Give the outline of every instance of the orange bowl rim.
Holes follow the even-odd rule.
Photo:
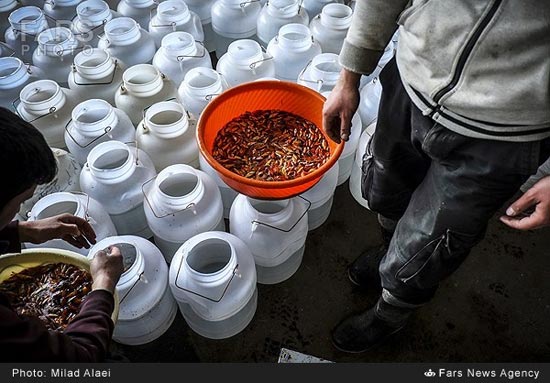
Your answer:
[[[199,118],[197,125],[197,139],[200,151],[208,162],[215,170],[231,180],[253,187],[266,189],[276,189],[289,188],[302,185],[302,184],[319,178],[335,164],[339,158],[344,148],[344,140],[336,144],[336,149],[325,163],[312,172],[302,177],[284,181],[265,181],[252,179],[241,176],[227,169],[213,158],[202,139],[203,135],[204,127],[203,121],[207,111],[214,108],[233,93],[239,93],[242,89],[255,88],[262,84],[272,86],[291,88],[297,89],[302,92],[308,93],[308,96],[320,98],[324,103],[325,97],[312,89],[302,85],[285,81],[273,80],[259,80],[261,81],[248,82],[228,89],[210,101]],[[331,140],[325,132],[322,126],[318,128],[327,140]]]

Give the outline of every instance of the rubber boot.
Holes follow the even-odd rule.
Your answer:
[[[389,244],[394,233],[381,227],[383,243],[382,245],[372,248],[367,249],[360,254],[348,267],[348,275],[349,279],[354,285],[371,290],[381,293],[381,286],[379,272],[379,266],[382,259],[388,250]]]
[[[361,353],[381,344],[386,341],[389,337],[402,329],[406,324],[414,309],[397,307],[387,303],[380,297],[375,306],[360,314],[353,315],[346,318],[337,325],[332,333],[332,340],[335,347],[341,351],[349,353]]]

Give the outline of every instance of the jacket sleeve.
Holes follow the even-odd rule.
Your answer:
[[[349,29],[340,54],[340,64],[345,68],[355,73],[368,74],[372,73],[397,27],[397,20],[399,15],[406,7],[408,0],[358,0],[355,7],[351,25]]]
[[[63,333],[48,331],[42,322],[36,318],[20,318],[9,306],[4,296],[0,296],[0,361],[29,362],[98,362],[104,360],[112,334],[114,325],[110,317],[114,306],[114,299],[112,294],[105,290],[95,290],[90,293],[82,305],[79,313]]]
[[[550,157],[547,161],[540,166],[536,174],[530,177],[521,187],[521,191],[525,193],[544,177],[550,176]]]
[[[0,254],[7,253],[21,253],[21,246],[19,237],[18,226],[18,220],[13,221],[1,230],[0,231],[0,241],[2,244],[0,247]]]

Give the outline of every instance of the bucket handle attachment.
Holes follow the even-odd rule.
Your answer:
[[[201,58],[205,57],[206,51],[206,49],[203,42],[198,40],[195,40],[195,42],[201,45],[203,49],[202,50],[202,54],[198,55],[180,55],[176,56],[177,61],[181,63],[185,58]]]
[[[228,82],[223,74],[219,72],[215,72],[219,75],[222,82],[222,92],[230,88],[230,86]],[[205,100],[209,102],[216,96],[218,96],[222,93],[215,93],[213,94],[209,94],[205,96],[204,97]]]
[[[166,24],[152,24],[149,26],[157,28],[163,28],[170,27],[172,28],[172,32],[174,32],[176,31],[177,23],[174,21],[170,22],[172,23]],[[154,12],[158,7],[158,6],[159,3],[155,1],[152,2],[158,5],[154,7],[150,9],[149,14],[149,20],[152,21],[154,17],[153,11]]]
[[[303,3],[303,0],[300,0],[298,10],[297,15],[299,15],[301,11]],[[285,10],[291,7],[294,4],[292,4],[288,5],[277,9],[284,10]],[[269,6],[270,1],[269,0],[266,2],[266,6]]]
[[[13,31],[16,32],[16,38],[18,34],[24,35],[35,38],[38,36],[35,34],[28,33],[26,32],[21,31],[23,30],[13,28]],[[28,22],[29,23],[24,23],[27,25],[38,24],[36,23],[40,22],[41,17],[40,17],[36,19]],[[51,19],[54,22],[53,25],[57,25],[57,20],[49,16],[42,12],[42,16],[43,14],[45,18]],[[51,3],[48,1],[44,1],[44,4]]]
[[[87,31],[75,33],[72,34],[75,36],[80,36],[84,38],[86,38],[95,30],[105,26],[105,25],[108,21],[107,19],[103,19],[101,23],[101,24],[98,25],[94,27]],[[71,23],[74,23],[74,21],[78,16],[79,15],[75,15],[71,21]]]
[[[164,218],[168,216],[175,216],[176,214],[189,209],[192,209],[194,215],[195,213],[196,215],[195,203],[190,203],[184,208],[168,213],[163,215],[159,215],[155,210],[153,207],[153,205],[149,200],[145,190],[146,185],[147,185],[151,182],[156,179],[157,176],[155,176],[143,183],[141,187],[142,193],[144,197],[144,199],[155,217],[160,219]]]
[[[165,81],[169,81],[164,73],[161,72],[157,70],[163,82]],[[125,86],[124,85],[124,80],[120,86],[120,89],[121,93],[126,93],[127,90]],[[145,108],[144,111],[149,108],[152,104]],[[174,99],[176,98],[171,98]],[[164,100],[167,101],[169,100]]]
[[[298,197],[305,201],[308,204],[306,209],[304,211],[292,226],[288,229],[284,229],[256,220],[252,220],[251,223],[257,225],[262,225],[272,229],[287,233],[291,232],[294,228],[302,219],[310,209],[312,204],[312,202],[300,195]]]
[[[0,46],[4,49],[12,53],[7,57],[14,57],[16,53],[16,51],[7,44],[3,42],[0,41]],[[29,65],[30,67],[30,64]]]
[[[89,194],[79,191],[73,191],[70,193],[83,196],[87,197],[86,198],[86,204],[83,218],[88,222],[89,222],[91,217],[89,214],[89,210],[90,198]]]
[[[260,2],[260,0],[249,0],[247,1],[241,2],[239,5],[242,11],[244,12],[244,9],[247,4],[249,4],[253,3]]]
[[[317,84],[317,91],[319,92],[321,89],[323,85],[324,81],[321,79],[315,81],[304,78],[304,75],[307,70],[312,63],[312,60],[309,60],[309,61],[302,71],[300,73],[298,77],[298,81],[301,81],[314,84]]]
[[[29,121],[28,121],[20,115],[18,111],[17,112],[17,108],[21,102],[21,101],[20,97],[19,97],[12,101],[12,106],[15,113],[20,117],[29,123],[32,123],[40,119],[48,116],[53,114],[57,111],[57,107],[53,106],[49,108],[48,112],[33,119]],[[39,89],[35,89],[36,92]]]
[[[150,23],[153,20],[154,16],[157,12],[158,7],[160,3],[163,0],[153,0],[152,3],[155,4],[150,10],[149,13],[149,19]],[[151,27],[172,27],[172,32],[175,32],[177,29],[177,24],[174,20],[169,24],[151,24]]]
[[[135,161],[136,165],[139,165],[139,148],[138,141],[136,140],[132,141],[124,142],[122,143],[126,145],[131,149],[131,145],[134,145],[135,147]],[[84,167],[89,169],[90,167],[89,163],[87,161],[84,166]]]
[[[108,126],[104,128],[104,133],[97,137],[92,140],[86,144],[84,145],[77,141],[71,133],[69,128],[68,127],[72,121],[72,117],[67,123],[65,126],[65,130],[68,135],[75,144],[81,148],[85,148],[89,146],[97,141],[106,135],[112,130],[112,126]]]
[[[195,295],[215,303],[219,303],[225,295],[231,283],[238,272],[239,264],[237,264],[233,270],[232,274],[230,279],[224,288],[222,293],[220,297],[216,299],[208,297],[199,293],[185,288],[185,287],[178,285],[179,276],[184,259],[184,257],[181,257],[180,265],[179,265],[177,274],[175,280],[175,286],[179,289],[184,291]]]
[[[270,60],[271,60],[275,57],[271,56],[268,56],[260,60],[253,62],[250,65],[249,63],[249,68],[254,71],[255,71],[256,67],[263,62]],[[261,48],[263,52],[267,55],[267,49],[262,45],[260,45]]]
[[[73,77],[73,82],[77,85],[83,86],[96,85],[108,85],[113,83],[116,73],[117,68],[121,68],[117,58],[114,61],[114,65],[115,67],[112,73],[112,75],[109,81],[105,82],[94,83],[90,82],[86,83],[77,82],[76,77],[76,71],[77,73],[76,67],[73,63],[72,65],[71,74]]]
[[[143,270],[138,276],[138,277],[131,287],[130,288],[122,298],[120,299],[119,304],[123,304],[121,303],[127,298],[131,291],[132,291],[139,281],[141,281],[143,276],[145,272]]]

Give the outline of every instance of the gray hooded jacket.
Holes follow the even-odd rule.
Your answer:
[[[533,141],[550,137],[550,0],[358,0],[350,29],[340,55],[341,66],[354,72],[367,74],[372,72],[395,30],[399,27],[399,42],[397,52],[397,63],[407,92],[415,104],[422,112],[449,129],[463,135],[477,138],[510,141]]]

